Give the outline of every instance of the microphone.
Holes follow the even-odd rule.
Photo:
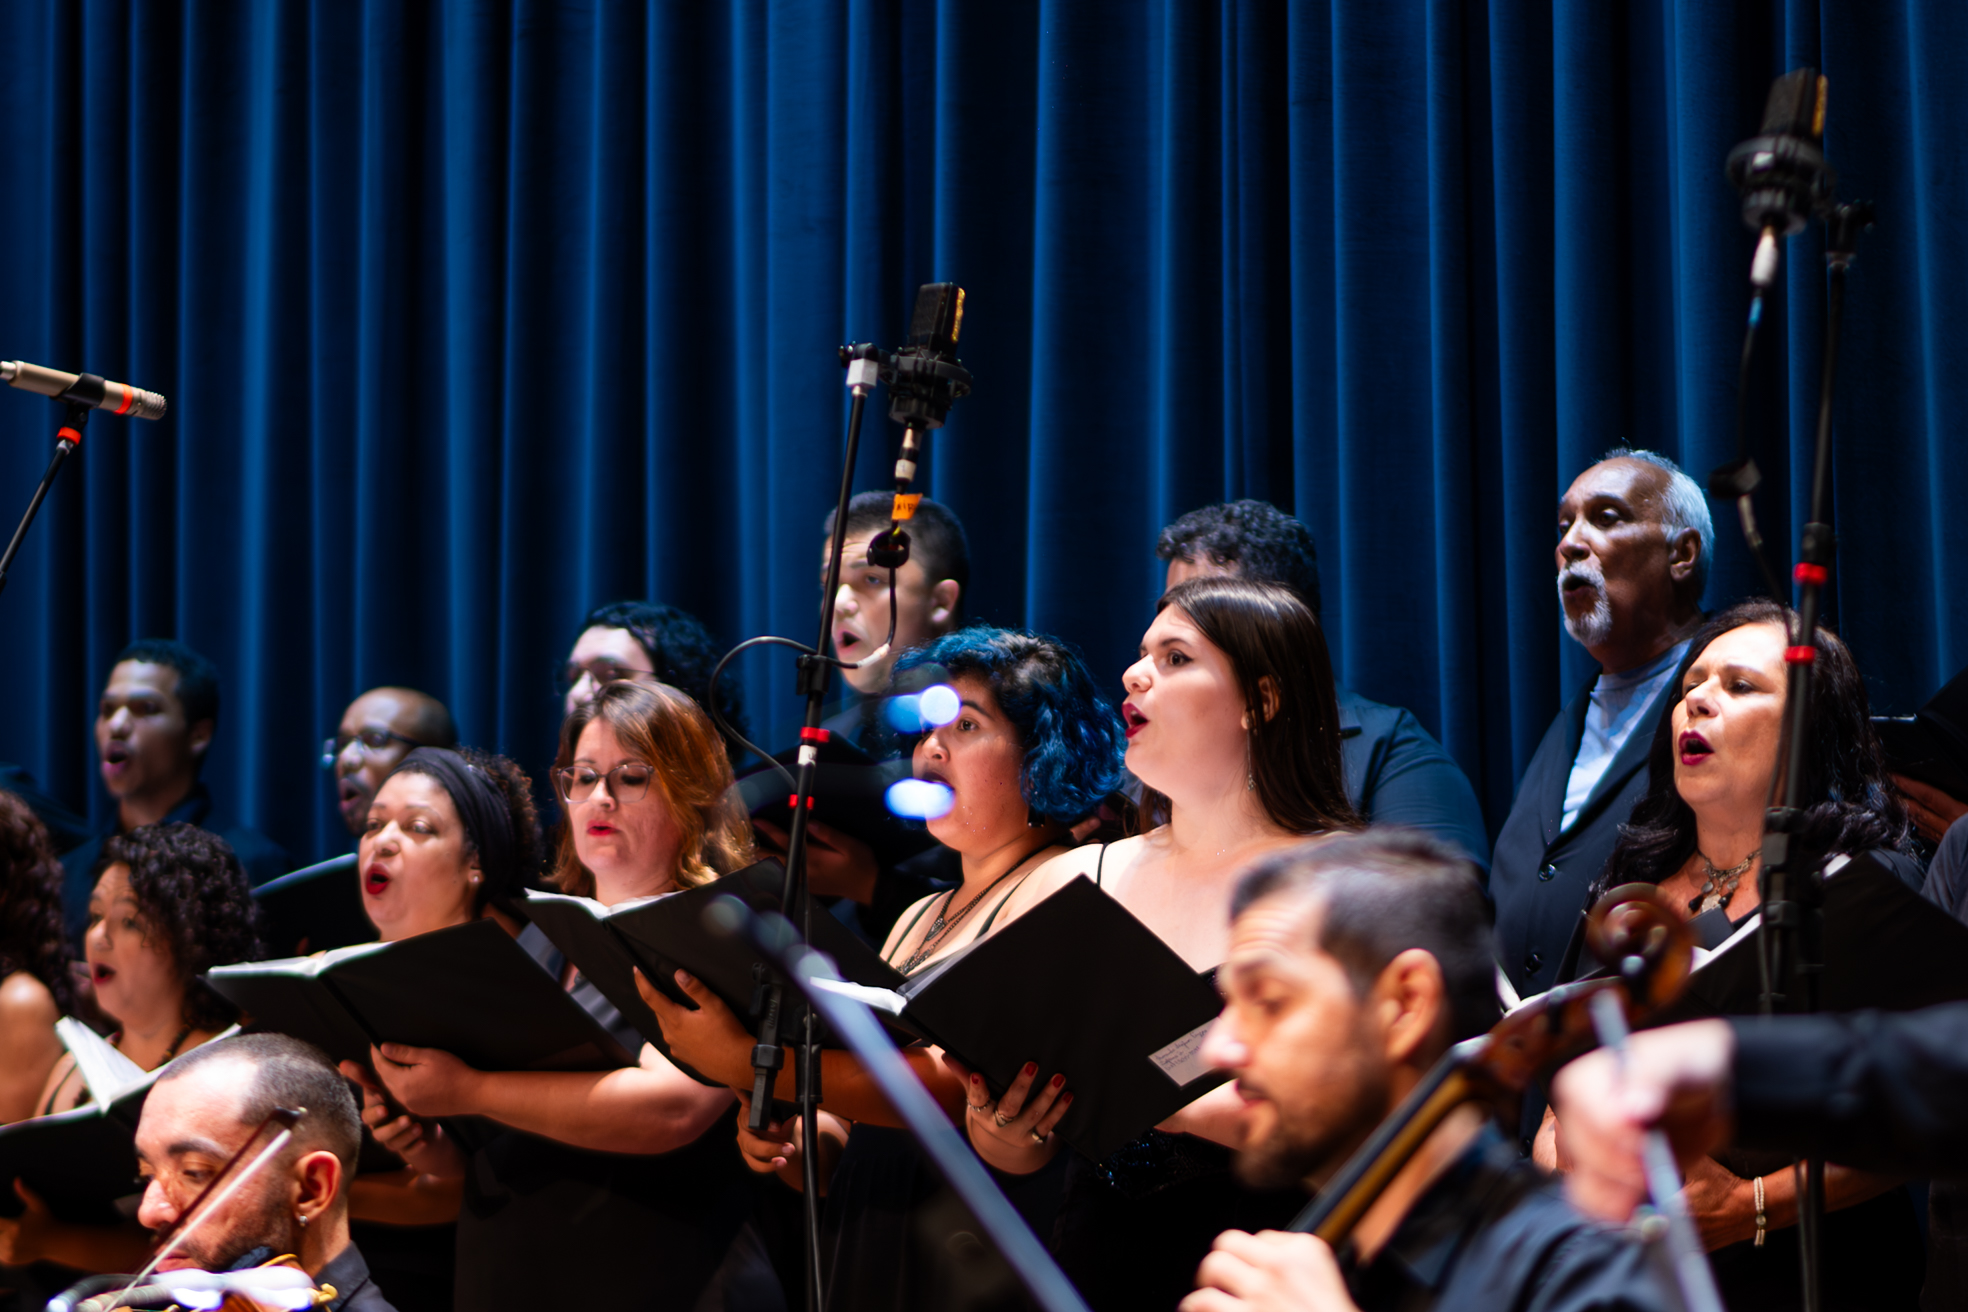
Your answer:
[[[908,562],[910,538],[901,525],[913,516],[922,494],[909,491],[916,477],[921,434],[942,426],[953,403],[971,391],[971,377],[954,354],[962,326],[965,292],[955,282],[922,284],[913,309],[908,344],[881,362],[880,376],[891,392],[890,419],[905,426],[901,450],[894,468],[896,487],[890,527],[870,540],[866,556],[870,564],[893,570]]]
[[[70,373],[19,361],[0,361],[0,380],[22,389],[89,407],[106,409],[115,414],[153,420],[161,419],[167,411],[167,400],[160,394],[86,373]]]
[[[1759,296],[1775,279],[1778,261],[1777,239],[1801,232],[1813,214],[1828,207],[1835,192],[1836,176],[1821,150],[1826,108],[1827,79],[1806,66],[1778,78],[1771,86],[1760,134],[1736,146],[1727,157],[1725,172],[1742,195],[1742,217],[1748,228],[1761,234],[1752,263],[1751,281]]]

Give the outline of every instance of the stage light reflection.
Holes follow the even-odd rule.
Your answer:
[[[888,788],[885,798],[887,807],[894,814],[903,818],[925,820],[938,818],[948,813],[954,804],[954,792],[945,785],[928,780],[910,778],[898,781]]]

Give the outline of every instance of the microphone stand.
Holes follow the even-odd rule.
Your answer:
[[[807,826],[820,747],[831,735],[820,725],[832,667],[854,668],[886,657],[896,633],[896,571],[909,560],[909,537],[901,526],[921,497],[907,495],[916,474],[920,436],[942,425],[950,405],[970,391],[970,376],[952,354],[961,328],[964,292],[954,284],[937,283],[921,286],[912,315],[909,344],[889,356],[867,342],[839,348],[851,396],[843,469],[834,516],[816,641],[810,648],[778,636],[753,638],[728,651],[712,672],[706,705],[719,726],[785,774],[772,756],[735,734],[716,708],[716,682],[736,654],[758,644],[786,645],[798,650],[796,688],[807,700],[798,749],[780,907],[810,943],[814,913],[807,872]],[[889,630],[887,640],[858,662],[848,663],[828,655],[865,401],[879,380],[889,382],[894,402],[890,417],[906,425],[896,471],[897,491],[890,526],[869,542],[868,560],[889,573]],[[754,967],[759,973],[752,1011],[759,1020],[751,1059],[754,1077],[747,1127],[756,1134],[770,1122],[778,1074],[784,1064],[786,981],[783,974]],[[821,1099],[820,1019],[811,1005],[805,1007],[797,1038],[796,1104],[809,1145]],[[822,1312],[818,1154],[802,1152],[806,1260],[807,1312]]]
[[[0,591],[4,591],[10,569],[24,541],[26,533],[37,515],[58,473],[70,455],[80,444],[91,405],[70,399],[64,402],[64,423],[58,430],[54,454],[12,538],[0,559]]]
[[[1874,222],[1871,203],[1832,204],[1826,209],[1828,286],[1809,518],[1803,530],[1794,579],[1798,586],[1797,619],[1785,655],[1787,678],[1786,708],[1778,752],[1783,768],[1782,801],[1766,813],[1762,877],[1763,916],[1758,940],[1764,975],[1762,1014],[1818,1012],[1821,1006],[1823,881],[1820,865],[1808,862],[1792,841],[1803,814],[1807,748],[1816,675],[1814,638],[1837,539],[1827,519],[1833,408],[1847,269],[1856,257],[1857,236]],[[1816,1312],[1821,1307],[1820,1250],[1824,1204],[1824,1161],[1816,1156],[1805,1161],[1799,1224],[1805,1311]]]

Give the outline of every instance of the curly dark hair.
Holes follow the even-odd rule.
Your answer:
[[[1881,848],[1910,853],[1912,828],[1889,778],[1883,752],[1871,722],[1864,681],[1845,643],[1821,625],[1813,636],[1817,657],[1802,795],[1806,802],[1795,841],[1812,864],[1835,852],[1857,853]],[[1682,700],[1688,670],[1715,638],[1748,624],[1780,624],[1788,635],[1798,633],[1796,612],[1764,597],[1737,604],[1711,617],[1696,633],[1674,679],[1649,753],[1650,791],[1633,809],[1599,881],[1598,891],[1631,882],[1658,884],[1678,872],[1697,848],[1695,815],[1675,789],[1672,708]]]
[[[18,796],[0,789],[0,870],[4,870],[4,884],[0,884],[0,980],[18,971],[25,971],[47,987],[62,1015],[75,1013],[75,984],[70,971],[72,952],[64,924],[63,895],[64,872],[42,823]]]
[[[711,676],[724,651],[700,619],[668,604],[637,600],[612,602],[593,608],[584,619],[575,639],[593,627],[625,629],[649,658],[658,681],[681,690],[708,710],[711,705],[709,698]],[[736,762],[746,754],[740,738],[749,732],[738,680],[729,677],[720,681],[715,710],[733,732],[720,731],[729,759]]]
[[[1001,709],[1018,731],[1022,753],[1021,792],[1029,807],[1046,818],[1070,825],[1096,810],[1121,779],[1124,733],[1118,713],[1099,693],[1078,652],[1059,638],[974,624],[902,654],[894,667],[898,676],[924,666],[939,666],[950,675],[978,674],[991,685]]]
[[[230,845],[216,835],[187,823],[176,822],[141,827],[106,839],[93,873],[97,879],[112,864],[126,865],[134,898],[150,931],[158,934],[187,983],[184,1022],[205,1030],[229,1024],[236,1014],[232,1006],[198,980],[212,966],[262,959],[265,955],[259,932],[259,911],[246,876]]]
[[[1217,566],[1236,565],[1239,578],[1283,584],[1297,592],[1317,620],[1322,609],[1315,543],[1310,529],[1301,521],[1266,502],[1246,499],[1207,506],[1184,515],[1162,530],[1156,544],[1158,558],[1196,563],[1200,555]]]
[[[488,901],[524,919],[524,889],[540,881],[547,851],[529,777],[513,760],[492,751],[466,746],[451,749],[469,765],[489,778],[502,796],[509,812],[513,844],[512,868],[503,872],[485,869],[485,879],[476,891],[473,908],[475,914],[482,914]],[[413,754],[391,772],[433,776]],[[464,835],[466,858],[481,855],[467,825]]]

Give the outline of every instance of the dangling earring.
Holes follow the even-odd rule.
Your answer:
[[[1254,791],[1255,787],[1254,774],[1247,772],[1247,783],[1246,787],[1247,791]]]
[[[1046,817],[1034,806],[1029,806],[1028,811],[1028,828],[1038,829],[1043,827],[1047,822]]]

